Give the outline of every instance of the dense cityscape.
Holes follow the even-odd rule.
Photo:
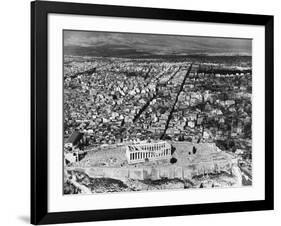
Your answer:
[[[238,158],[241,170],[250,176],[252,152],[251,143],[252,107],[251,103],[252,85],[252,73],[251,56],[230,55],[226,56],[201,54],[183,55],[159,56],[108,57],[64,55],[64,135],[66,143],[75,131],[82,135],[79,144],[75,148],[84,153],[91,151],[104,150],[131,143],[161,141],[178,142],[188,142],[196,144],[207,143],[215,143],[219,150],[233,154]],[[65,153],[71,152],[73,148],[65,147]],[[81,155],[78,160],[82,159],[85,155]]]
[[[143,60],[113,59],[115,60],[106,59],[90,58],[86,65],[78,61],[82,58],[68,57],[66,61],[65,72],[64,107],[65,119],[64,117],[65,137],[69,136],[73,130],[83,131],[86,135],[87,145],[98,146],[102,144],[111,144],[134,140],[159,139],[216,141],[224,150],[251,149],[251,67],[250,62],[240,62],[240,64],[228,66],[221,63],[174,62],[167,62],[158,59],[154,62]]]

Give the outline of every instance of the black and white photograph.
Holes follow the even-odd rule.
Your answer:
[[[242,38],[134,33],[76,30],[63,30],[63,144],[63,195],[127,192],[146,192],[179,189],[215,189],[250,186],[256,178],[252,178],[252,39]]]
[[[232,1],[214,0],[210,1],[158,0],[17,0],[3,2],[0,16],[2,21],[1,50],[1,151],[1,225],[7,226],[63,224],[113,226],[181,226],[194,225],[198,226],[277,225],[281,220],[281,200],[277,197],[281,187],[280,175],[281,141],[278,137],[281,132],[281,87],[281,71],[278,63],[281,59],[281,28],[281,12],[276,0],[260,1],[240,0]]]

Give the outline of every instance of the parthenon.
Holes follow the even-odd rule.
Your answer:
[[[171,158],[171,146],[168,142],[164,141],[153,143],[135,144],[127,145],[126,150],[126,154],[127,160],[129,164],[139,163],[141,162],[159,160],[164,159]]]

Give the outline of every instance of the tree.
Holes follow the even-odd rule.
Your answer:
[[[171,164],[173,164],[177,162],[177,159],[173,157],[172,157],[170,161]]]
[[[192,151],[194,155],[197,151],[197,148],[196,150],[195,146],[193,146],[193,150]]]

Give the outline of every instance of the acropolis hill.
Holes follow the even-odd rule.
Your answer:
[[[212,174],[222,172],[228,172],[238,178],[237,184],[241,184],[239,172],[237,165],[237,158],[233,155],[219,150],[214,143],[171,142],[155,141],[148,147],[146,142],[145,145],[136,145],[137,146],[132,153],[127,151],[135,145],[129,145],[116,146],[113,148],[109,146],[101,150],[92,151],[88,152],[84,159],[65,168],[66,171],[78,171],[86,173],[90,178],[110,178],[125,181],[129,179],[140,180],[180,179],[185,180],[192,179],[193,176],[205,174]],[[143,156],[143,161],[134,161],[137,156]],[[129,159],[133,152],[137,153],[133,159],[132,163]],[[149,147],[154,145],[160,146],[160,149],[156,149],[154,150]],[[149,154],[149,153],[157,151],[157,153]],[[161,147],[163,147],[163,152],[161,151]]]

